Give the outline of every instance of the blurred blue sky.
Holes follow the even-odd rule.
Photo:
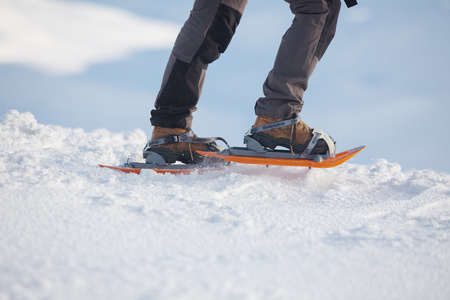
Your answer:
[[[110,0],[77,1],[61,0],[1,0],[0,5],[0,115],[11,109],[32,112],[40,123],[84,128],[87,132],[97,128],[105,128],[112,131],[122,131],[140,128],[150,135],[149,114],[159,87],[174,36],[189,14],[193,1],[183,0],[159,1],[135,0],[128,1]],[[352,162],[369,164],[379,157],[401,164],[404,169],[428,169],[450,172],[450,161],[448,157],[450,120],[450,0],[420,0],[378,1],[360,0],[358,6],[348,9],[343,4],[336,37],[312,77],[305,98],[305,105],[301,116],[308,125],[325,131],[338,141],[338,151],[361,145],[369,146]],[[225,54],[209,67],[202,97],[194,117],[194,131],[200,136],[223,136],[233,145],[242,145],[242,137],[254,121],[253,103],[262,95],[262,84],[272,65],[281,37],[292,20],[288,4],[283,1],[265,0],[250,0],[246,11],[234,39]],[[25,48],[32,49],[4,38],[6,33],[25,37],[28,43],[43,43],[42,39],[34,38],[34,32],[14,32],[22,11],[26,18],[28,5],[50,4],[34,22],[37,29],[41,22],[58,22],[56,26],[76,33],[77,27],[71,23],[64,27],[63,22],[82,23],[93,28],[86,36],[57,35],[52,45],[50,58],[29,53],[22,54],[22,62],[18,63],[2,49],[20,53]],[[65,5],[96,4],[101,6],[81,6],[79,16],[70,5],[70,15],[54,19],[50,9],[55,2]],[[158,38],[154,30],[165,33],[170,41],[161,40],[157,47],[151,44]],[[81,67],[78,71],[63,69],[66,62]],[[119,17],[109,21],[103,20],[117,12]],[[51,61],[62,68],[57,71],[50,68]],[[86,20],[86,11],[96,12],[90,18]],[[48,23],[43,30],[53,27]]]

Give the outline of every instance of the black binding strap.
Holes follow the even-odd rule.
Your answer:
[[[204,144],[215,142],[213,141],[219,140],[223,142],[229,147],[228,143],[222,138],[221,137],[203,138],[199,138],[194,134],[192,130],[190,130],[185,133],[180,135],[176,135],[170,136],[152,141],[149,141],[144,148],[145,152],[153,146],[163,145],[177,143],[206,143]]]
[[[348,8],[349,8],[358,4],[356,0],[345,0],[345,2]]]

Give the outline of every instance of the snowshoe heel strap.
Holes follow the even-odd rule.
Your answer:
[[[336,149],[334,141],[333,141],[329,135],[320,130],[314,129],[313,130],[313,137],[306,148],[302,153],[300,157],[301,158],[306,159],[312,151],[316,145],[319,139],[323,139],[326,143],[328,147],[329,151],[329,156],[331,157],[335,157],[335,153]]]

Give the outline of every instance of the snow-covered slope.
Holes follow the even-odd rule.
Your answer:
[[[185,176],[164,175],[144,171],[141,175],[125,174],[97,167],[97,163],[118,164],[129,156],[138,155],[147,138],[142,130],[117,133],[100,130],[88,133],[83,130],[38,124],[32,114],[10,111],[2,117],[0,127],[0,299],[446,299],[450,299],[450,175],[426,170],[402,172],[400,165],[380,159],[370,166],[349,163],[333,169],[313,170],[283,167],[233,166],[225,170]]]

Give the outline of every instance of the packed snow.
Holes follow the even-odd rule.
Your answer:
[[[450,299],[450,175],[429,170],[403,171],[400,165],[379,158],[371,165],[360,165],[350,162],[332,169],[318,169],[233,165],[223,170],[189,175],[164,175],[144,170],[140,176],[97,167],[98,163],[118,165],[128,158],[139,159],[140,152],[147,139],[144,130],[115,133],[102,129],[87,133],[83,130],[39,123],[30,112],[9,111],[0,120],[0,299],[387,299]]]

